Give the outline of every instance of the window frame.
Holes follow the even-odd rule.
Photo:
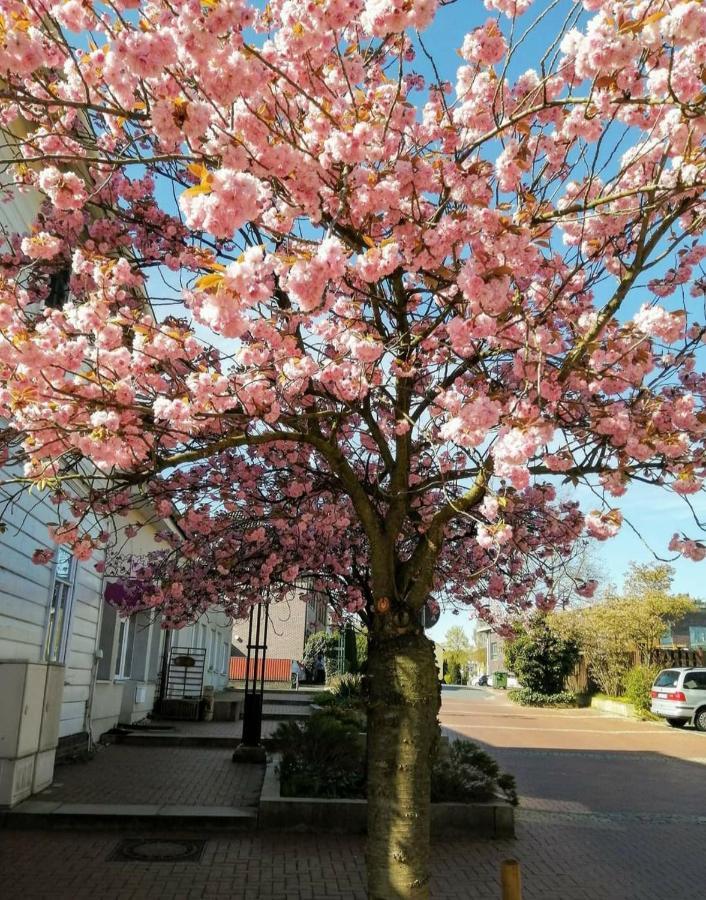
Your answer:
[[[42,656],[45,662],[64,664],[66,660],[73,616],[77,566],[77,561],[66,547],[59,545],[55,553],[49,598],[49,604],[45,628],[44,643]],[[57,589],[58,585],[66,589],[63,593],[62,618],[61,625],[57,629],[56,602]],[[63,554],[68,561],[68,574],[64,577],[60,576],[59,571],[60,561]]]
[[[113,679],[116,681],[126,681],[131,679],[131,674],[133,658],[136,625],[135,620],[135,616],[130,616],[126,618],[118,617],[116,659],[115,666],[113,670]],[[121,632],[124,626],[126,639],[121,640]],[[126,664],[129,656],[129,669],[126,673]]]

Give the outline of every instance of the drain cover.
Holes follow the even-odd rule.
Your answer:
[[[200,840],[161,838],[147,839],[143,838],[133,839],[128,838],[120,841],[107,859],[117,861],[160,862],[199,862],[205,846],[206,840]]]

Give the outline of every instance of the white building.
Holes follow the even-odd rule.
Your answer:
[[[0,806],[10,806],[51,784],[56,754],[69,747],[85,748],[117,723],[135,723],[153,709],[166,633],[153,613],[143,612],[122,620],[104,599],[105,578],[95,568],[102,555],[97,553],[88,561],[77,561],[63,547],[57,547],[52,565],[33,565],[33,550],[52,546],[46,526],[61,516],[46,492],[24,492],[12,501],[13,489],[1,487],[10,472],[0,469],[0,598]],[[219,690],[227,685],[231,624],[221,611],[204,615],[195,625],[176,633],[171,644],[204,650],[205,667],[203,681]],[[31,192],[16,195],[11,203],[0,203],[0,228],[5,235],[29,232],[39,203],[38,194]],[[144,527],[119,550],[123,557],[140,556],[156,548],[156,531],[171,525],[134,512],[134,522]]]

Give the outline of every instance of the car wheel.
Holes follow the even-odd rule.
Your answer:
[[[666,720],[668,725],[674,728],[683,728],[687,724],[687,720],[679,718],[667,718]]]
[[[696,713],[694,717],[694,724],[697,730],[704,732],[706,732],[706,707],[701,707]]]

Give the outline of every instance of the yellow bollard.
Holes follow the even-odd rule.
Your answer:
[[[502,900],[522,900],[521,875],[519,862],[515,860],[506,860],[502,862],[501,870]]]

